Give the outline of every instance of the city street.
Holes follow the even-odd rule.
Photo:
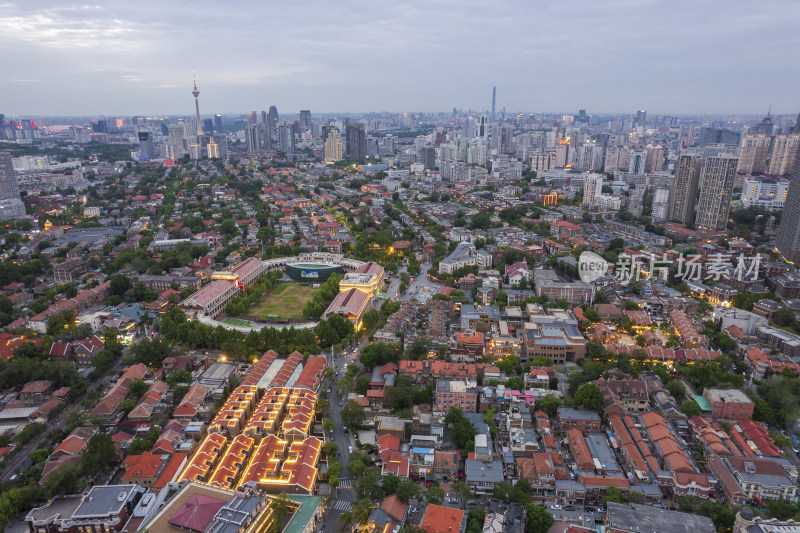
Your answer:
[[[356,499],[352,487],[353,479],[347,467],[348,463],[349,447],[355,449],[355,445],[352,430],[349,435],[345,435],[342,425],[341,416],[340,398],[335,391],[335,384],[338,380],[338,376],[331,385],[331,391],[329,395],[330,403],[330,419],[335,425],[333,439],[338,445],[338,460],[344,468],[340,478],[340,484],[332,496],[332,503],[328,508],[324,524],[324,532],[333,533],[338,530],[335,524],[342,513],[350,510],[352,502]],[[342,366],[346,369],[347,364],[353,363],[355,358],[352,354],[337,358],[336,367]]]

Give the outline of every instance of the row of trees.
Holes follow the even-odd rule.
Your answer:
[[[339,292],[339,284],[344,275],[338,274],[332,274],[320,287],[314,294],[311,300],[304,305],[303,310],[303,316],[310,318],[320,318],[329,304],[335,299]]]

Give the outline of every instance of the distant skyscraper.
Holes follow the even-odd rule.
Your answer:
[[[556,148],[555,168],[565,168],[568,163],[569,165],[570,157],[570,140],[567,138],[563,138],[558,141]]]
[[[706,157],[703,162],[701,173],[701,190],[698,205],[696,223],[696,227],[714,230],[724,230],[727,224],[738,160],[731,154],[721,154],[717,156]]]
[[[343,147],[342,136],[337,127],[327,126],[323,128],[325,130],[324,153],[325,163],[332,163],[343,159]]]
[[[222,131],[222,117],[219,113],[214,116],[214,129],[215,133],[221,133]]]
[[[635,174],[644,174],[646,166],[646,151],[641,149],[637,150],[631,150],[629,158],[628,172]]]
[[[638,127],[644,127],[646,122],[646,110],[638,110],[636,114],[636,118],[635,125]]]
[[[277,128],[279,120],[279,115],[276,106],[270,106],[268,112],[267,120],[268,132],[270,143],[277,138]]]
[[[148,132],[138,132],[137,136],[139,144],[139,158],[147,160],[153,159],[154,155],[154,147],[153,142],[151,139],[151,134]]]
[[[463,133],[462,131],[463,138],[468,139],[475,137],[475,126],[473,117],[465,117],[463,125]]]
[[[199,102],[198,98],[199,94],[199,90],[197,88],[196,81],[196,77],[193,70],[193,85],[194,85],[192,93],[194,97],[196,108],[196,120],[197,136],[199,137],[203,135],[201,127],[201,122],[199,110]]]
[[[773,133],[774,123],[769,111],[760,124],[753,129],[755,132],[764,134],[771,137]]]
[[[349,124],[346,131],[347,139],[347,154],[349,159],[359,161],[365,159],[367,153],[366,132],[364,124]]]
[[[295,133],[293,124],[289,123],[279,127],[279,137],[280,151],[290,157],[294,157],[295,143],[294,135]]]
[[[13,218],[24,216],[26,214],[24,205],[20,198],[20,193],[16,175],[13,166],[11,154],[7,152],[0,152],[0,220],[7,220]]]
[[[260,148],[260,141],[259,128],[257,124],[248,124],[245,131],[246,135],[247,151],[250,152],[257,152]]]
[[[675,172],[670,197],[672,201],[669,218],[685,224],[691,223],[694,218],[694,213],[697,197],[702,160],[701,156],[697,154],[680,155],[675,166]]]
[[[590,174],[585,177],[584,184],[584,192],[583,203],[589,204],[593,204],[596,198],[602,194],[603,176],[599,174]]]
[[[743,174],[762,173],[766,172],[766,162],[771,140],[769,136],[763,133],[747,133],[742,139],[739,154],[737,173]]]
[[[301,110],[299,117],[300,127],[303,132],[311,130],[311,123],[312,123],[310,110]]]
[[[420,149],[420,158],[421,162],[426,170],[432,170],[435,168],[436,156],[436,149],[433,147],[424,147]]]
[[[649,144],[646,148],[646,158],[645,173],[661,172],[663,166],[665,155],[663,147],[659,145],[655,146]]]
[[[208,118],[210,119],[204,119],[203,122],[203,131],[205,135],[212,135],[214,131],[214,126],[213,119]]]
[[[800,152],[796,152],[795,154],[790,177],[790,183],[780,223],[777,232],[776,245],[781,254],[787,259],[795,263],[800,262]]]
[[[185,152],[184,139],[184,125],[180,124],[173,124],[168,126],[168,156],[174,159],[182,157]]]
[[[772,175],[785,175],[790,173],[793,167],[796,156],[800,147],[800,133],[790,133],[776,136],[768,173]]]
[[[495,120],[496,116],[496,86],[493,86],[492,95],[491,120]]]
[[[485,115],[481,115],[478,119],[477,124],[476,122],[475,136],[480,138],[487,139],[489,134],[488,121],[488,117]]]

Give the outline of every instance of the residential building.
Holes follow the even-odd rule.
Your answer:
[[[754,403],[745,393],[738,389],[723,389],[705,388],[703,396],[708,402],[712,409],[711,417],[729,420],[748,420],[752,419],[754,408]]]
[[[560,300],[565,300],[572,305],[578,305],[582,303],[592,303],[593,291],[591,284],[582,281],[566,282],[562,280],[555,270],[541,269],[533,269],[534,286],[537,296],[546,296],[551,303]]]
[[[601,425],[601,419],[597,412],[562,406],[558,408],[557,416],[559,423],[559,429],[565,434],[569,429],[576,428],[583,434],[600,431]]]
[[[742,174],[763,173],[766,171],[766,163],[771,141],[771,137],[762,133],[748,133],[743,136],[741,141],[738,164],[736,166],[736,173]]]
[[[605,523],[606,533],[628,533],[653,532],[686,533],[711,532],[716,530],[714,524],[711,519],[705,516],[680,512],[666,509],[666,508],[634,503],[625,504],[608,502]]]
[[[797,263],[800,259],[800,157],[796,157],[791,172],[790,183],[787,194],[784,209],[782,213],[781,221],[778,227],[776,241],[776,246],[784,258],[790,261]]]
[[[680,155],[675,165],[675,173],[672,188],[670,192],[671,204],[669,219],[680,222],[684,224],[691,223],[694,219],[696,201],[702,164],[702,156],[695,154],[689,155]]]
[[[440,273],[452,274],[455,270],[476,264],[476,248],[471,242],[460,242],[452,253],[440,261],[439,268]]]
[[[726,496],[732,504],[746,500],[755,501],[771,499],[777,499],[789,502],[793,501],[797,494],[797,485],[780,463],[770,458],[730,456],[712,456],[713,460],[709,460],[709,466],[712,472],[717,478]]]
[[[759,207],[771,210],[780,210],[784,207],[789,187],[790,180],[761,177],[749,177],[744,179],[742,192],[740,199],[744,208]]]
[[[439,379],[436,381],[435,398],[435,403],[437,411],[446,412],[452,407],[457,407],[464,412],[477,412],[477,408],[478,394],[476,382],[474,382]]]
[[[697,208],[696,226],[703,229],[716,230],[724,230],[727,225],[736,171],[737,158],[730,154],[721,154],[717,156],[706,157],[703,162],[700,181],[702,186]]]
[[[83,495],[62,496],[54,498],[44,505],[33,509],[26,515],[25,519],[32,533],[69,533],[94,531],[117,532],[121,531],[132,514],[134,508],[144,493],[144,489],[136,485],[95,485]]]
[[[503,466],[502,462],[498,459],[487,462],[482,460],[470,459],[465,460],[465,479],[467,484],[474,493],[478,495],[488,495],[493,494],[496,485],[505,481]]]
[[[464,533],[466,526],[466,514],[463,510],[446,507],[434,504],[429,504],[426,509],[420,524],[421,528],[431,533]]]
[[[800,133],[796,132],[792,133],[776,135],[774,139],[774,145],[769,167],[768,174],[781,176],[789,174],[793,168],[794,162],[800,149]]]
[[[603,393],[605,399],[604,410],[608,411],[612,406],[619,406],[623,411],[642,412],[649,408],[649,399],[646,385],[644,381],[636,379],[606,379],[601,376],[595,383]]]

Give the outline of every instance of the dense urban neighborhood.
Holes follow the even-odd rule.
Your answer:
[[[0,119],[0,522],[16,533],[340,533],[461,533],[799,531],[800,361],[800,118],[621,115],[488,113],[462,110],[435,114],[279,115],[276,107],[244,115],[195,116],[180,118]]]

